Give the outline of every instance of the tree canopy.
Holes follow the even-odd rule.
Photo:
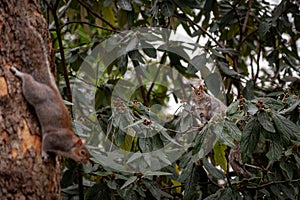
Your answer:
[[[283,0],[279,2],[260,0],[237,1],[223,0],[154,0],[128,0],[70,1],[41,1],[42,8],[48,21],[53,41],[61,91],[72,108],[75,129],[77,134],[86,139],[92,156],[90,164],[83,166],[85,199],[221,199],[270,199],[274,197],[281,199],[299,199],[300,163],[299,90],[300,86],[299,49],[299,37],[300,27],[299,2],[295,0]],[[78,183],[74,175],[76,167],[71,161],[66,161],[62,183],[62,193],[65,198],[78,195],[76,189]],[[210,103],[198,101],[195,92],[199,85],[204,85],[203,90],[213,99]],[[215,102],[224,102],[228,108],[218,112],[211,109]],[[213,113],[207,114],[216,116],[204,121],[201,109]]]

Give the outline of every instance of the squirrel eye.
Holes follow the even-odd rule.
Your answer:
[[[81,154],[82,156],[86,155],[86,152],[84,150],[80,150],[79,154],[80,152],[80,156]]]

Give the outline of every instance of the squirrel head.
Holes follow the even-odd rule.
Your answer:
[[[192,87],[193,92],[194,96],[197,96],[201,98],[205,96],[205,89],[203,85],[201,85],[197,88]]]
[[[87,162],[88,164],[89,158],[89,154],[88,150],[85,146],[84,143],[86,142],[83,140],[78,138],[77,142],[74,145],[72,149],[72,153],[71,158],[75,160],[77,162],[86,164]]]

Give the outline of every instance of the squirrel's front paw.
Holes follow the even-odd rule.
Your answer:
[[[43,161],[47,162],[48,160],[49,162],[49,155],[46,151],[42,151],[42,157]]]

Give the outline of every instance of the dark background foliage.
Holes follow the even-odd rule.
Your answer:
[[[300,73],[299,62],[299,35],[300,27],[299,2],[295,0],[283,0],[279,2],[259,0],[238,1],[220,0],[189,0],[185,1],[175,0],[114,0],[84,1],[80,0],[58,1],[41,1],[42,8],[48,21],[52,36],[61,91],[67,101],[72,102],[71,86],[80,76],[80,67],[83,61],[97,45],[114,35],[127,30],[133,30],[140,27],[158,27],[176,31],[193,38],[206,55],[210,57],[221,76],[219,80],[224,84],[222,90],[228,106],[225,117],[215,122],[209,122],[198,128],[195,116],[180,112],[167,116],[167,121],[159,133],[151,138],[139,139],[129,136],[118,128],[124,121],[133,128],[145,130],[150,126],[155,130],[157,124],[154,116],[150,124],[144,119],[149,119],[148,108],[155,104],[166,105],[172,99],[177,102],[181,99],[172,93],[172,81],[167,85],[143,85],[133,93],[131,101],[112,102],[112,93],[115,86],[122,77],[146,63],[153,63],[171,67],[188,80],[194,80],[199,70],[203,77],[205,66],[210,60],[200,59],[202,54],[194,56],[189,64],[181,55],[186,54],[186,46],[178,45],[173,52],[156,48],[141,36],[137,42],[149,48],[131,51],[121,56],[109,65],[101,78],[92,81],[98,83],[92,87],[96,93],[94,107],[97,112],[97,121],[110,139],[119,147],[132,152],[145,152],[161,148],[166,140],[173,138],[175,129],[183,131],[177,127],[187,127],[194,136],[192,145],[177,159],[158,171],[131,174],[112,169],[103,168],[100,160],[94,153],[90,164],[82,167],[83,182],[76,178],[77,166],[69,160],[65,165],[62,186],[62,193],[65,199],[71,199],[79,195],[89,199],[221,199],[269,199],[273,198],[284,199],[299,199],[300,163],[299,92],[300,86],[299,77]],[[229,158],[230,151],[239,148],[242,163],[242,167],[251,173],[251,177],[244,177],[233,170]],[[79,135],[87,138],[87,142],[92,153],[101,141],[97,136],[89,134],[94,131],[79,125]],[[216,94],[221,91],[220,86],[213,84],[206,75],[202,78],[209,90]],[[216,134],[217,140],[207,154],[202,154],[212,134]],[[127,46],[137,37],[122,35],[114,42],[128,41]],[[119,120],[112,113],[117,108],[124,112]],[[182,90],[180,86],[175,86],[175,90]],[[144,78],[136,75],[137,81]],[[153,111],[152,116],[159,115]],[[78,184],[81,189],[77,190]]]

